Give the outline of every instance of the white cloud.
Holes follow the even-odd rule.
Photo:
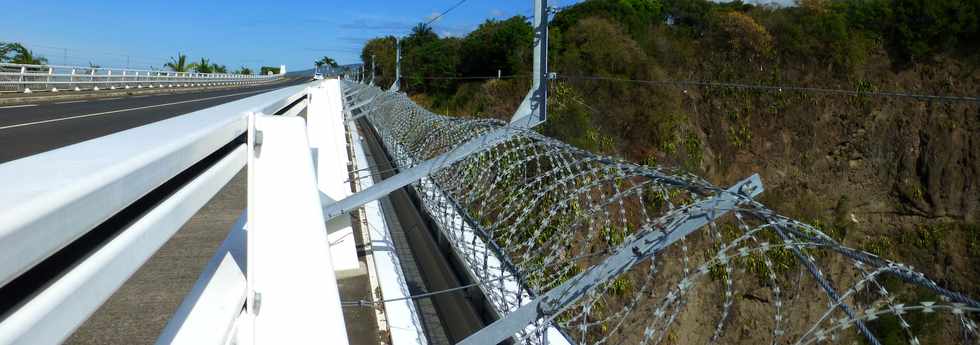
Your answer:
[[[500,17],[504,15],[503,11],[502,11],[499,9],[492,9],[490,12],[490,16],[493,17]]]

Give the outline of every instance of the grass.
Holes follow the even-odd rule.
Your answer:
[[[685,164],[689,170],[696,171],[701,168],[703,157],[703,148],[700,140],[694,133],[689,133],[684,141],[684,146],[687,157]]]
[[[869,241],[863,245],[863,249],[868,252],[877,256],[885,258],[890,257],[894,255],[893,250],[893,246],[892,242],[889,238],[885,237],[881,237]]]

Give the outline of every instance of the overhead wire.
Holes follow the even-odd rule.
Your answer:
[[[431,24],[457,8],[468,0],[461,0],[446,10],[436,16],[432,18],[427,22],[424,24],[427,26]]]
[[[655,85],[675,85],[732,88],[781,92],[786,91],[807,92],[858,96],[895,97],[939,101],[953,101],[980,102],[980,97],[968,96],[935,95],[893,91],[870,91],[824,88],[786,85],[775,85],[753,84],[730,82],[686,80],[645,80],[609,77],[589,76],[567,76],[559,75],[556,79],[575,80],[609,81]]]

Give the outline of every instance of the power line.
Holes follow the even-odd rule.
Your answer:
[[[572,80],[584,80],[607,81],[623,82],[656,85],[676,85],[733,88],[782,92],[783,91],[792,91],[837,94],[855,96],[897,97],[939,101],[953,101],[980,102],[980,97],[937,95],[932,95],[890,91],[866,91],[824,88],[796,86],[788,86],[753,84],[726,82],[685,80],[642,80],[622,78],[590,76],[563,76],[559,75],[557,79]]]
[[[528,75],[507,75],[505,76],[444,76],[426,77],[422,77],[419,79],[428,80],[481,80],[504,79],[515,79],[524,77],[529,78],[532,76]]]
[[[427,26],[454,10],[461,5],[467,1],[468,0],[461,0],[454,5],[430,20],[425,24]]]

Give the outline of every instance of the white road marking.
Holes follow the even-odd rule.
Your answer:
[[[88,100],[78,100],[74,101],[70,101],[56,102],[53,104],[68,104],[77,103],[88,102]]]
[[[167,106],[187,103],[203,101],[215,99],[231,97],[241,95],[269,91],[271,90],[257,90],[253,91],[197,99],[154,105],[132,108],[122,109],[96,113],[68,117],[55,119],[32,122],[6,126],[0,127],[0,130],[3,130],[34,125],[63,121],[112,114],[137,110],[147,109]]]
[[[22,105],[4,106],[0,106],[0,109],[22,108],[25,107],[33,107],[38,105],[36,104],[31,104],[27,105]]]

